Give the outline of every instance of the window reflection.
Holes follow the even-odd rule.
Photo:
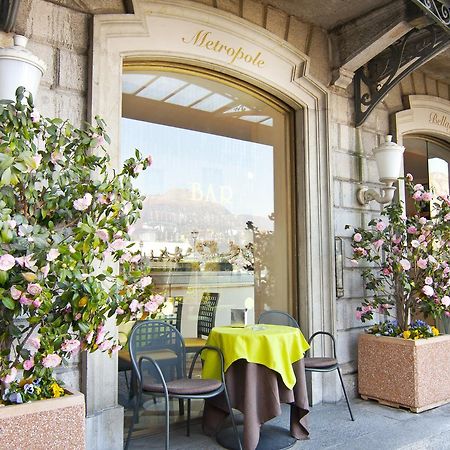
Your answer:
[[[136,186],[146,195],[141,218],[130,235],[146,255],[145,263],[152,267],[154,281],[166,296],[183,296],[182,331],[184,335],[195,335],[198,308],[203,292],[216,292],[220,294],[216,320],[217,325],[230,324],[231,308],[249,308],[247,318],[251,324],[265,306],[288,310],[287,287],[288,274],[287,203],[285,136],[287,112],[274,107],[255,96],[227,84],[191,74],[150,70],[146,73],[123,73],[123,106],[121,154],[123,161],[131,156],[136,148],[153,156],[152,168],[138,176]]]

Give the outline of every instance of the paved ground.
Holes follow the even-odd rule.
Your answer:
[[[330,449],[337,450],[450,450],[450,404],[419,414],[415,414],[405,410],[386,407],[372,401],[354,400],[352,404],[356,422],[351,422],[345,403],[318,405],[310,410],[310,427],[311,433],[309,441],[299,441],[291,448],[295,450],[303,449],[308,450]],[[190,437],[186,437],[184,423],[177,422],[178,416],[175,409],[171,429],[171,450],[218,450],[223,448],[214,439],[202,435],[199,409],[194,420]],[[155,425],[162,417],[158,411],[159,406],[149,402],[141,425],[130,445],[130,450],[153,449],[164,449],[164,439],[160,425]],[[271,421],[288,429],[288,408],[286,407],[282,416]]]

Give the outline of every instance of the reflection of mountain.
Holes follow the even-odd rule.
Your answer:
[[[191,231],[195,230],[199,232],[198,240],[213,239],[226,243],[232,239],[238,239],[243,236],[246,222],[251,220],[261,228],[270,230],[274,224],[267,218],[231,214],[229,210],[219,203],[205,200],[200,200],[193,198],[191,191],[184,189],[172,189],[161,195],[150,196],[145,199],[140,219],[133,234],[136,240],[174,242],[190,242]]]

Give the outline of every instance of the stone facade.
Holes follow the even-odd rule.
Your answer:
[[[377,170],[371,150],[384,140],[386,134],[395,132],[392,116],[397,112],[408,108],[407,97],[413,94],[430,95],[450,100],[450,86],[443,81],[434,79],[419,70],[402,80],[374,110],[362,127],[355,128],[351,86],[347,89],[331,86],[332,74],[329,33],[317,25],[308,23],[284,10],[257,0],[194,0],[196,5],[210,11],[219,10],[272,34],[296,49],[309,62],[306,66],[310,76],[321,89],[328,93],[327,111],[322,111],[328,119],[328,131],[327,142],[330,160],[331,180],[332,225],[329,231],[329,238],[340,237],[344,242],[344,295],[334,300],[334,322],[329,327],[338,337],[338,357],[343,366],[343,372],[350,390],[356,395],[355,383],[357,366],[357,336],[361,333],[363,325],[355,319],[355,309],[364,294],[359,268],[350,267],[348,258],[351,254],[350,233],[344,225],[362,225],[380,212],[380,206],[375,202],[363,207],[357,203],[356,193],[362,181],[372,187],[379,186]],[[22,0],[15,29],[16,33],[26,35],[30,40],[29,49],[46,62],[48,69],[43,79],[36,103],[44,115],[66,118],[78,124],[90,116],[89,108],[91,83],[90,76],[92,69],[89,56],[93,38],[91,29],[92,21],[91,15],[42,0]],[[68,385],[76,389],[81,386],[77,361],[64,370],[64,377]],[[325,389],[319,400],[337,400],[340,396],[340,389]],[[0,46],[9,46],[12,41],[12,34],[0,33]],[[280,6],[284,2],[274,2]]]

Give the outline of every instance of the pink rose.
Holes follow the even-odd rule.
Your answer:
[[[115,251],[122,250],[126,248],[129,243],[129,242],[121,238],[114,240],[110,245],[111,248]]]
[[[407,228],[407,232],[410,234],[415,234],[417,232],[417,228],[414,226],[410,226]]]
[[[447,296],[442,297],[441,302],[444,306],[449,307],[450,305],[450,297],[446,295]]]
[[[154,301],[159,305],[163,304],[165,300],[163,296],[159,294],[155,295],[153,295],[149,298]]]
[[[7,375],[0,379],[4,384],[9,384],[16,380],[17,374],[17,369],[14,367],[12,367]]]
[[[28,359],[23,362],[23,366],[24,370],[28,371],[32,369],[34,366],[34,360],[32,359]]]
[[[412,240],[411,242],[411,246],[414,248],[418,248],[420,245],[420,244],[419,240]]]
[[[353,240],[356,242],[361,242],[362,238],[362,235],[359,233],[355,233],[353,237]]]
[[[411,182],[413,181],[413,177],[412,174],[408,173],[406,175],[406,179]]]
[[[140,309],[141,305],[139,301],[135,299],[133,299],[129,306],[130,311],[133,313],[135,313]]]
[[[424,192],[422,195],[422,201],[427,201],[425,202],[431,201],[433,197],[431,193],[429,192]]]
[[[124,314],[125,311],[122,308],[118,307],[115,312],[117,315],[121,315]]]
[[[19,302],[22,305],[28,306],[32,304],[32,299],[30,299],[24,294],[20,297]]]
[[[98,346],[99,350],[104,351],[108,350],[113,346],[113,342],[110,340],[105,340]]]
[[[416,191],[412,196],[413,199],[417,201],[420,201],[422,197],[422,192],[420,191]]]
[[[424,217],[420,217],[419,222],[421,225],[425,225],[427,223],[427,219]]]
[[[42,359],[42,365],[46,368],[53,368],[58,366],[61,362],[61,357],[54,353],[48,355]]]
[[[450,213],[447,213],[444,217],[444,221],[450,221]]]
[[[149,166],[152,164],[153,160],[152,156],[150,155],[149,154],[146,158],[148,165]]]
[[[414,188],[413,186],[414,191],[423,191],[424,189],[423,185],[421,184],[416,184],[415,186],[414,184]]]
[[[411,266],[410,262],[408,260],[404,259],[402,259],[401,261],[400,259],[400,264],[403,269],[403,270],[408,271],[406,270],[410,270]]]
[[[419,258],[417,262],[417,266],[421,269],[426,269],[426,268],[428,264],[428,260],[426,259]]]
[[[380,239],[376,241],[373,244],[374,246],[377,250],[383,245],[384,241],[383,239]]]
[[[107,230],[103,229],[98,229],[95,234],[96,234],[96,236],[100,238],[102,241],[107,242],[109,239],[109,234]]]
[[[134,254],[130,260],[131,263],[136,263],[140,261],[141,260],[141,256],[140,254],[136,254],[135,256]]]
[[[5,255],[0,256],[0,271],[7,271],[11,269],[15,265],[16,261],[14,257],[12,255],[8,254],[3,254]]]
[[[422,291],[425,295],[429,297],[433,296],[434,292],[434,290],[431,286],[427,285],[425,285],[422,289]]]
[[[32,303],[32,304],[35,308],[39,308],[40,307],[42,303],[41,300],[37,299],[35,299]]]
[[[153,313],[154,312],[158,309],[158,305],[156,302],[152,301],[149,301],[144,304],[144,310],[149,313]]]
[[[40,339],[37,337],[31,337],[27,342],[33,351],[34,350],[39,350],[40,346]]]
[[[80,341],[76,339],[66,339],[61,346],[61,348],[64,352],[68,352],[72,354],[78,353],[80,349],[80,345],[81,345]]]
[[[42,291],[42,287],[38,284],[34,283],[30,283],[27,287],[27,292],[31,295],[35,296],[40,294]]]
[[[357,260],[353,259],[351,261],[350,259],[350,264],[354,267],[358,266],[358,264],[359,264]]]
[[[22,292],[15,287],[15,285],[13,285],[12,287],[11,285],[10,292],[11,296],[14,300],[18,300],[21,297],[22,293]]]
[[[85,337],[87,343],[90,344],[92,341],[94,335],[93,331],[90,331]]]
[[[386,228],[386,224],[382,221],[379,221],[376,225],[376,229],[381,232],[382,231]]]
[[[114,345],[111,350],[111,351],[113,354],[119,351],[122,347],[123,346],[116,344],[118,345]]]
[[[20,257],[16,258],[16,262],[22,267],[25,267],[32,270],[34,267],[36,263],[36,261],[32,259],[34,255],[35,254],[30,254],[23,257]]]
[[[426,277],[424,281],[425,281],[425,284],[430,285],[434,284],[433,283],[433,279],[430,277]]]
[[[152,283],[152,277],[148,276],[141,278],[139,285],[140,283],[140,287],[144,289],[146,287]]]
[[[100,325],[97,329],[97,335],[95,343],[98,345],[102,342],[104,341],[106,333],[106,330],[105,330],[103,325]]]
[[[400,243],[402,238],[400,237],[402,236],[396,235],[392,237],[392,241],[394,244],[398,244]]]
[[[362,311],[358,311],[358,309],[355,314],[357,320],[361,320],[362,316]]]

